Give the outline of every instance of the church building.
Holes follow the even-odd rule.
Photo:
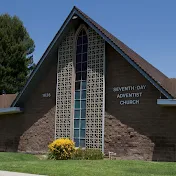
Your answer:
[[[48,149],[48,144],[57,138],[66,137],[73,139],[75,143],[76,147],[89,148],[99,148],[105,155],[109,152],[115,152],[119,158],[126,159],[154,160],[161,161],[176,161],[176,79],[171,79],[166,76],[131,49],[84,13],[75,6],[70,13],[42,56],[35,69],[31,74],[26,84],[22,90],[8,106],[0,108],[0,151],[10,151],[32,153],[46,153]],[[9,95],[0,95],[3,99]]]

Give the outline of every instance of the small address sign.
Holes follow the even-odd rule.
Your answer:
[[[43,99],[44,98],[48,98],[51,97],[51,93],[46,93],[42,94]]]

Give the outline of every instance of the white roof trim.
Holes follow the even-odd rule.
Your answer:
[[[8,108],[0,108],[0,115],[4,114],[8,114],[21,113],[22,112],[20,108],[18,107],[10,107]]]
[[[176,106],[176,99],[157,99],[157,104],[163,106]]]

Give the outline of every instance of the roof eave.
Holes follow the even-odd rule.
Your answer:
[[[163,106],[176,106],[176,99],[157,99],[157,104]]]
[[[20,107],[11,107],[7,108],[0,108],[0,115],[8,114],[12,114],[21,113],[22,111]]]

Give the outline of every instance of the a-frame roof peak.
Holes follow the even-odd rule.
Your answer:
[[[171,98],[176,97],[176,90],[171,87],[169,82],[170,82],[169,78],[156,68],[139,55],[134,51],[117,38],[96,22],[78,8],[76,6],[75,9],[78,13],[79,14],[81,14],[82,18],[90,24],[102,37],[116,50],[131,64],[141,73],[158,89],[168,98]]]
[[[153,66],[135,52],[109,32],[97,23],[87,15],[78,8],[78,7],[74,6],[66,19],[56,35],[55,36],[39,61],[35,69],[32,73],[26,84],[21,92],[20,92],[15,100],[12,104],[12,106],[15,106],[20,99],[25,93],[26,89],[32,82],[34,76],[43,63],[46,60],[47,56],[52,49],[56,42],[57,43],[60,39],[60,37],[66,27],[71,20],[74,15],[78,15],[79,19],[80,18],[92,28],[108,43],[118,52],[136,69],[147,79],[159,90],[168,98],[173,98],[175,94],[175,90],[172,90],[170,87],[169,80],[167,76],[166,76]]]

